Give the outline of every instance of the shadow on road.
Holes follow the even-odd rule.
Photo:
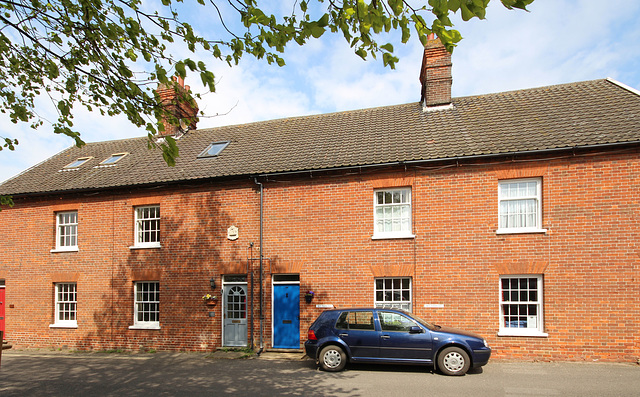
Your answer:
[[[347,372],[336,374],[318,371],[311,360],[278,362],[257,359],[245,360],[210,360],[201,355],[187,354],[158,353],[149,355],[133,355],[81,353],[72,355],[44,356],[5,356],[0,371],[0,395],[39,396],[43,395],[88,396],[125,395],[129,396],[158,395],[184,396],[209,395],[271,396],[276,395],[309,396],[324,395],[343,395],[355,396],[362,395],[360,391],[354,388],[335,387],[330,380],[335,377],[346,379],[356,374]]]

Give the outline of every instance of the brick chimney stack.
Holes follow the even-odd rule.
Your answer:
[[[451,104],[452,68],[451,55],[446,49],[439,38],[435,37],[435,34],[430,34],[425,48],[420,75],[421,89],[421,101],[426,108],[445,105]]]
[[[180,122],[180,126],[172,125],[165,116],[162,121],[164,125],[164,131],[159,134],[163,136],[174,135],[180,132],[196,129],[198,106],[194,99],[189,94],[190,87],[184,85],[184,79],[175,76],[171,79],[178,84],[174,87],[161,84],[158,85],[156,92],[159,97],[161,105],[169,112],[179,120],[188,119],[186,122]]]

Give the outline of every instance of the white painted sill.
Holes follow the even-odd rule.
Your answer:
[[[138,324],[134,325],[127,327],[132,330],[159,330],[162,328],[158,325],[151,325]]]
[[[50,324],[49,327],[52,328],[57,328],[76,329],[78,328],[77,323],[71,323],[67,324]]]
[[[500,229],[496,230],[496,234],[498,235],[511,234],[529,234],[542,233],[546,233],[548,229],[537,229],[523,228],[521,229]]]
[[[394,235],[386,234],[384,235],[374,235],[370,238],[373,240],[395,239],[411,239],[415,238],[415,235],[411,234],[402,234]]]
[[[521,332],[515,332],[506,330],[502,330],[498,332],[497,336],[502,337],[539,337],[544,338],[548,337],[548,333],[540,332],[541,331]]]
[[[139,249],[155,249],[162,248],[162,247],[159,242],[158,244],[141,245],[137,245],[131,246],[128,248],[134,250]]]
[[[54,249],[50,250],[51,253],[55,253],[72,252],[78,252],[79,250],[80,249],[76,246],[77,247],[61,247]]]

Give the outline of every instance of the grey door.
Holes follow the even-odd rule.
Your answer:
[[[224,289],[223,322],[223,346],[247,346],[247,285],[226,285]]]

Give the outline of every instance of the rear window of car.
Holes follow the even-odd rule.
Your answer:
[[[341,313],[336,324],[336,329],[364,330],[374,330],[373,313],[372,311],[349,311]]]

